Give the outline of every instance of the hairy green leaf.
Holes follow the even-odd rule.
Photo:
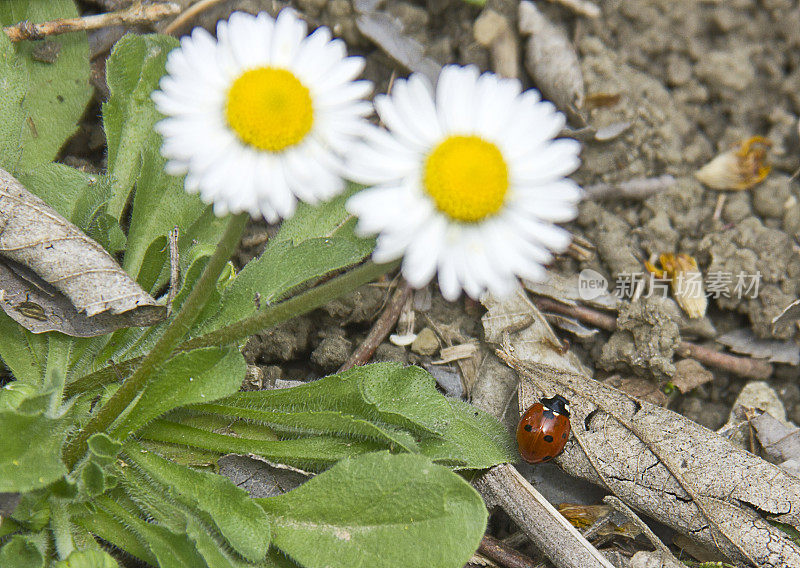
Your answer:
[[[180,502],[200,510],[209,515],[218,529],[235,551],[252,562],[265,558],[269,544],[270,536],[268,519],[249,498],[247,493],[237,487],[227,478],[181,466],[145,450],[137,444],[129,441],[129,448],[125,452],[128,461],[145,471],[149,478],[165,486],[167,492]]]
[[[351,191],[330,201],[316,205],[301,204],[293,217],[285,221],[277,235],[272,238],[261,256],[248,263],[225,290],[220,301],[220,310],[214,317],[198,328],[198,333],[204,333],[255,314],[261,307],[282,299],[297,286],[359,262],[369,255],[374,245],[374,240],[358,238],[353,231],[355,223],[343,206]]]
[[[191,228],[207,207],[197,196],[188,194],[183,188],[183,178],[168,175],[164,170],[166,162],[161,156],[158,149],[161,139],[154,133],[149,143],[142,151],[142,163],[133,203],[128,239],[123,268],[138,280],[148,249],[155,240],[166,237],[173,228],[177,227],[179,235],[183,235]],[[158,269],[159,276],[169,261],[168,248],[164,245],[160,250]],[[188,241],[184,237],[181,253],[186,255]]]
[[[69,136],[73,134],[91,96],[88,40],[85,33],[78,32],[45,39],[57,54],[53,62],[45,62],[37,54],[44,42],[26,41],[12,46],[4,33],[0,38],[0,101],[0,156],[1,166],[14,174],[53,160]],[[37,22],[79,16],[73,0],[4,0],[0,5],[0,24],[6,26],[27,20]]]
[[[220,402],[231,406],[258,409],[302,412],[325,411],[337,411],[374,421],[378,421],[419,434],[440,434],[445,432],[452,415],[452,410],[444,397],[436,390],[435,382],[429,373],[418,367],[404,367],[395,363],[377,363],[356,368],[294,388],[238,393]]]
[[[311,470],[321,470],[343,458],[384,449],[385,445],[368,440],[360,441],[328,436],[317,436],[306,438],[282,440],[266,440],[227,435],[165,420],[157,420],[140,431],[140,436],[150,440],[175,444],[187,445],[216,452],[220,454],[232,453],[255,454],[276,462],[288,464]]]
[[[106,551],[95,549],[88,550],[76,550],[71,553],[67,559],[56,563],[54,568],[118,568],[118,563]]]
[[[45,560],[41,545],[37,541],[34,537],[19,535],[14,535],[4,544],[0,548],[0,565],[4,568],[43,568],[45,565]]]
[[[35,339],[34,335],[24,329],[4,312],[0,311],[0,356],[5,364],[12,372],[15,378],[30,384],[36,384],[42,379],[44,372],[43,350],[40,348],[41,342]]]
[[[62,164],[48,163],[19,174],[18,179],[26,188],[46,202],[68,220],[86,232],[89,229],[99,210],[107,199],[108,186],[103,177],[86,173]]]
[[[82,505],[77,506],[72,518],[76,524],[135,557],[154,566],[158,563],[156,558],[150,550],[144,543],[139,535],[132,527],[134,515],[130,513],[106,497],[102,497],[90,509]]]
[[[447,399],[453,411],[453,418],[449,424],[445,433],[440,437],[431,436],[423,438],[420,443],[420,452],[437,462],[459,469],[485,469],[503,463],[517,461],[516,447],[505,426],[488,414],[472,405],[455,399]]]
[[[237,348],[208,348],[178,355],[165,364],[162,368],[151,380],[131,411],[114,427],[113,431],[128,434],[157,417],[173,409],[189,404],[204,401],[213,401],[236,392],[240,387],[245,377],[246,363]]]
[[[3,436],[3,442],[0,446],[0,492],[24,492],[48,485],[66,473],[66,468],[61,460],[61,451],[70,423],[66,416],[54,418],[47,416],[44,411],[29,414],[18,410],[0,410],[0,432],[15,434]]]
[[[204,404],[191,407],[193,411],[246,420],[268,426],[272,431],[291,437],[297,436],[330,435],[361,439],[366,438],[387,444],[391,450],[395,444],[399,449],[411,452],[418,452],[417,443],[411,434],[384,424],[375,423],[336,411],[284,412],[277,410],[262,410],[244,407],[234,407],[224,404]]]
[[[424,456],[409,454],[394,455],[382,452],[344,460],[301,486],[281,496],[257,500],[272,520],[274,545],[306,568],[369,566],[373,568],[417,567],[460,568],[467,562],[477,547],[486,527],[487,512],[480,496],[467,482],[446,468],[433,463]]]
[[[153,143],[153,127],[160,117],[149,97],[164,73],[164,68],[168,52],[179,44],[177,40],[168,36],[128,34],[117,42],[108,60],[106,70],[110,96],[108,102],[103,105],[103,117],[108,146],[108,167],[112,180],[112,193],[108,208],[108,213],[120,220],[139,173],[142,153],[148,145]]]

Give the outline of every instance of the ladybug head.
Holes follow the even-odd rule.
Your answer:
[[[568,417],[570,416],[569,407],[569,401],[560,395],[555,395],[554,397],[541,399],[541,402],[544,407],[558,414]]]

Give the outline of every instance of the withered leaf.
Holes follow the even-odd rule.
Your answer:
[[[762,358],[772,362],[800,365],[800,345],[791,340],[763,339],[756,337],[751,328],[739,328],[726,333],[718,337],[716,341],[730,348],[733,352],[746,354],[756,358]]]
[[[576,367],[574,354],[562,354],[551,346],[545,365],[535,351],[549,348],[551,329],[532,325],[522,333],[504,336],[504,350],[497,353],[521,376],[519,399],[522,407],[558,392],[570,400],[574,436],[556,461],[565,471],[607,488],[630,506],[662,522],[707,547],[717,548],[732,560],[769,568],[800,565],[800,547],[769,523],[762,515],[796,526],[800,526],[800,479],[750,453],[735,447],[726,439],[672,411],[637,399],[592,379]],[[510,303],[493,306],[494,318],[519,313],[520,300],[515,297]],[[532,354],[531,345],[539,346]]]
[[[549,21],[536,7],[532,1],[524,0],[519,5],[519,29],[522,34],[530,34],[525,51],[525,66],[539,90],[561,110],[580,124],[585,124],[585,120],[581,114],[585,95],[584,81],[576,50],[562,29]]]
[[[122,269],[108,252],[39,198],[31,193],[7,171],[0,169],[0,305],[9,316],[33,333],[57,331],[73,336],[86,337],[101,335],[124,327],[153,325],[165,317],[166,309],[148,294]]]

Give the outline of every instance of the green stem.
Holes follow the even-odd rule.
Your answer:
[[[201,336],[192,339],[179,346],[178,351],[183,352],[203,347],[227,345],[241,340],[320,307],[328,302],[365,284],[394,269],[399,265],[399,261],[386,264],[375,264],[370,261],[352,270],[280,303],[267,307],[261,312],[241,321]],[[106,367],[93,373],[83,376],[67,386],[66,393],[69,397],[115,381],[116,377],[112,367]],[[140,360],[138,358],[116,364],[121,374],[126,374]]]
[[[217,284],[219,276],[238,245],[248,219],[247,214],[241,214],[231,218],[223,236],[205,268],[199,280],[175,317],[149,353],[144,357],[139,365],[117,391],[80,431],[67,447],[64,458],[68,467],[72,468],[86,450],[86,443],[91,435],[106,430],[142,390],[158,368],[171,357],[178,344],[191,328]]]
[[[283,302],[271,306],[260,312],[240,321],[185,342],[179,348],[181,352],[207,347],[228,345],[234,343],[300,315],[307,313],[346,293],[350,292],[399,266],[399,261],[379,265],[369,261],[355,269]]]

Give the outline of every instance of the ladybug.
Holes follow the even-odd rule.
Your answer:
[[[571,428],[570,423],[569,402],[559,394],[551,398],[545,398],[529,407],[522,417],[518,426],[516,435],[520,454],[528,463],[536,463],[547,462],[559,454],[564,448],[569,436]]]

